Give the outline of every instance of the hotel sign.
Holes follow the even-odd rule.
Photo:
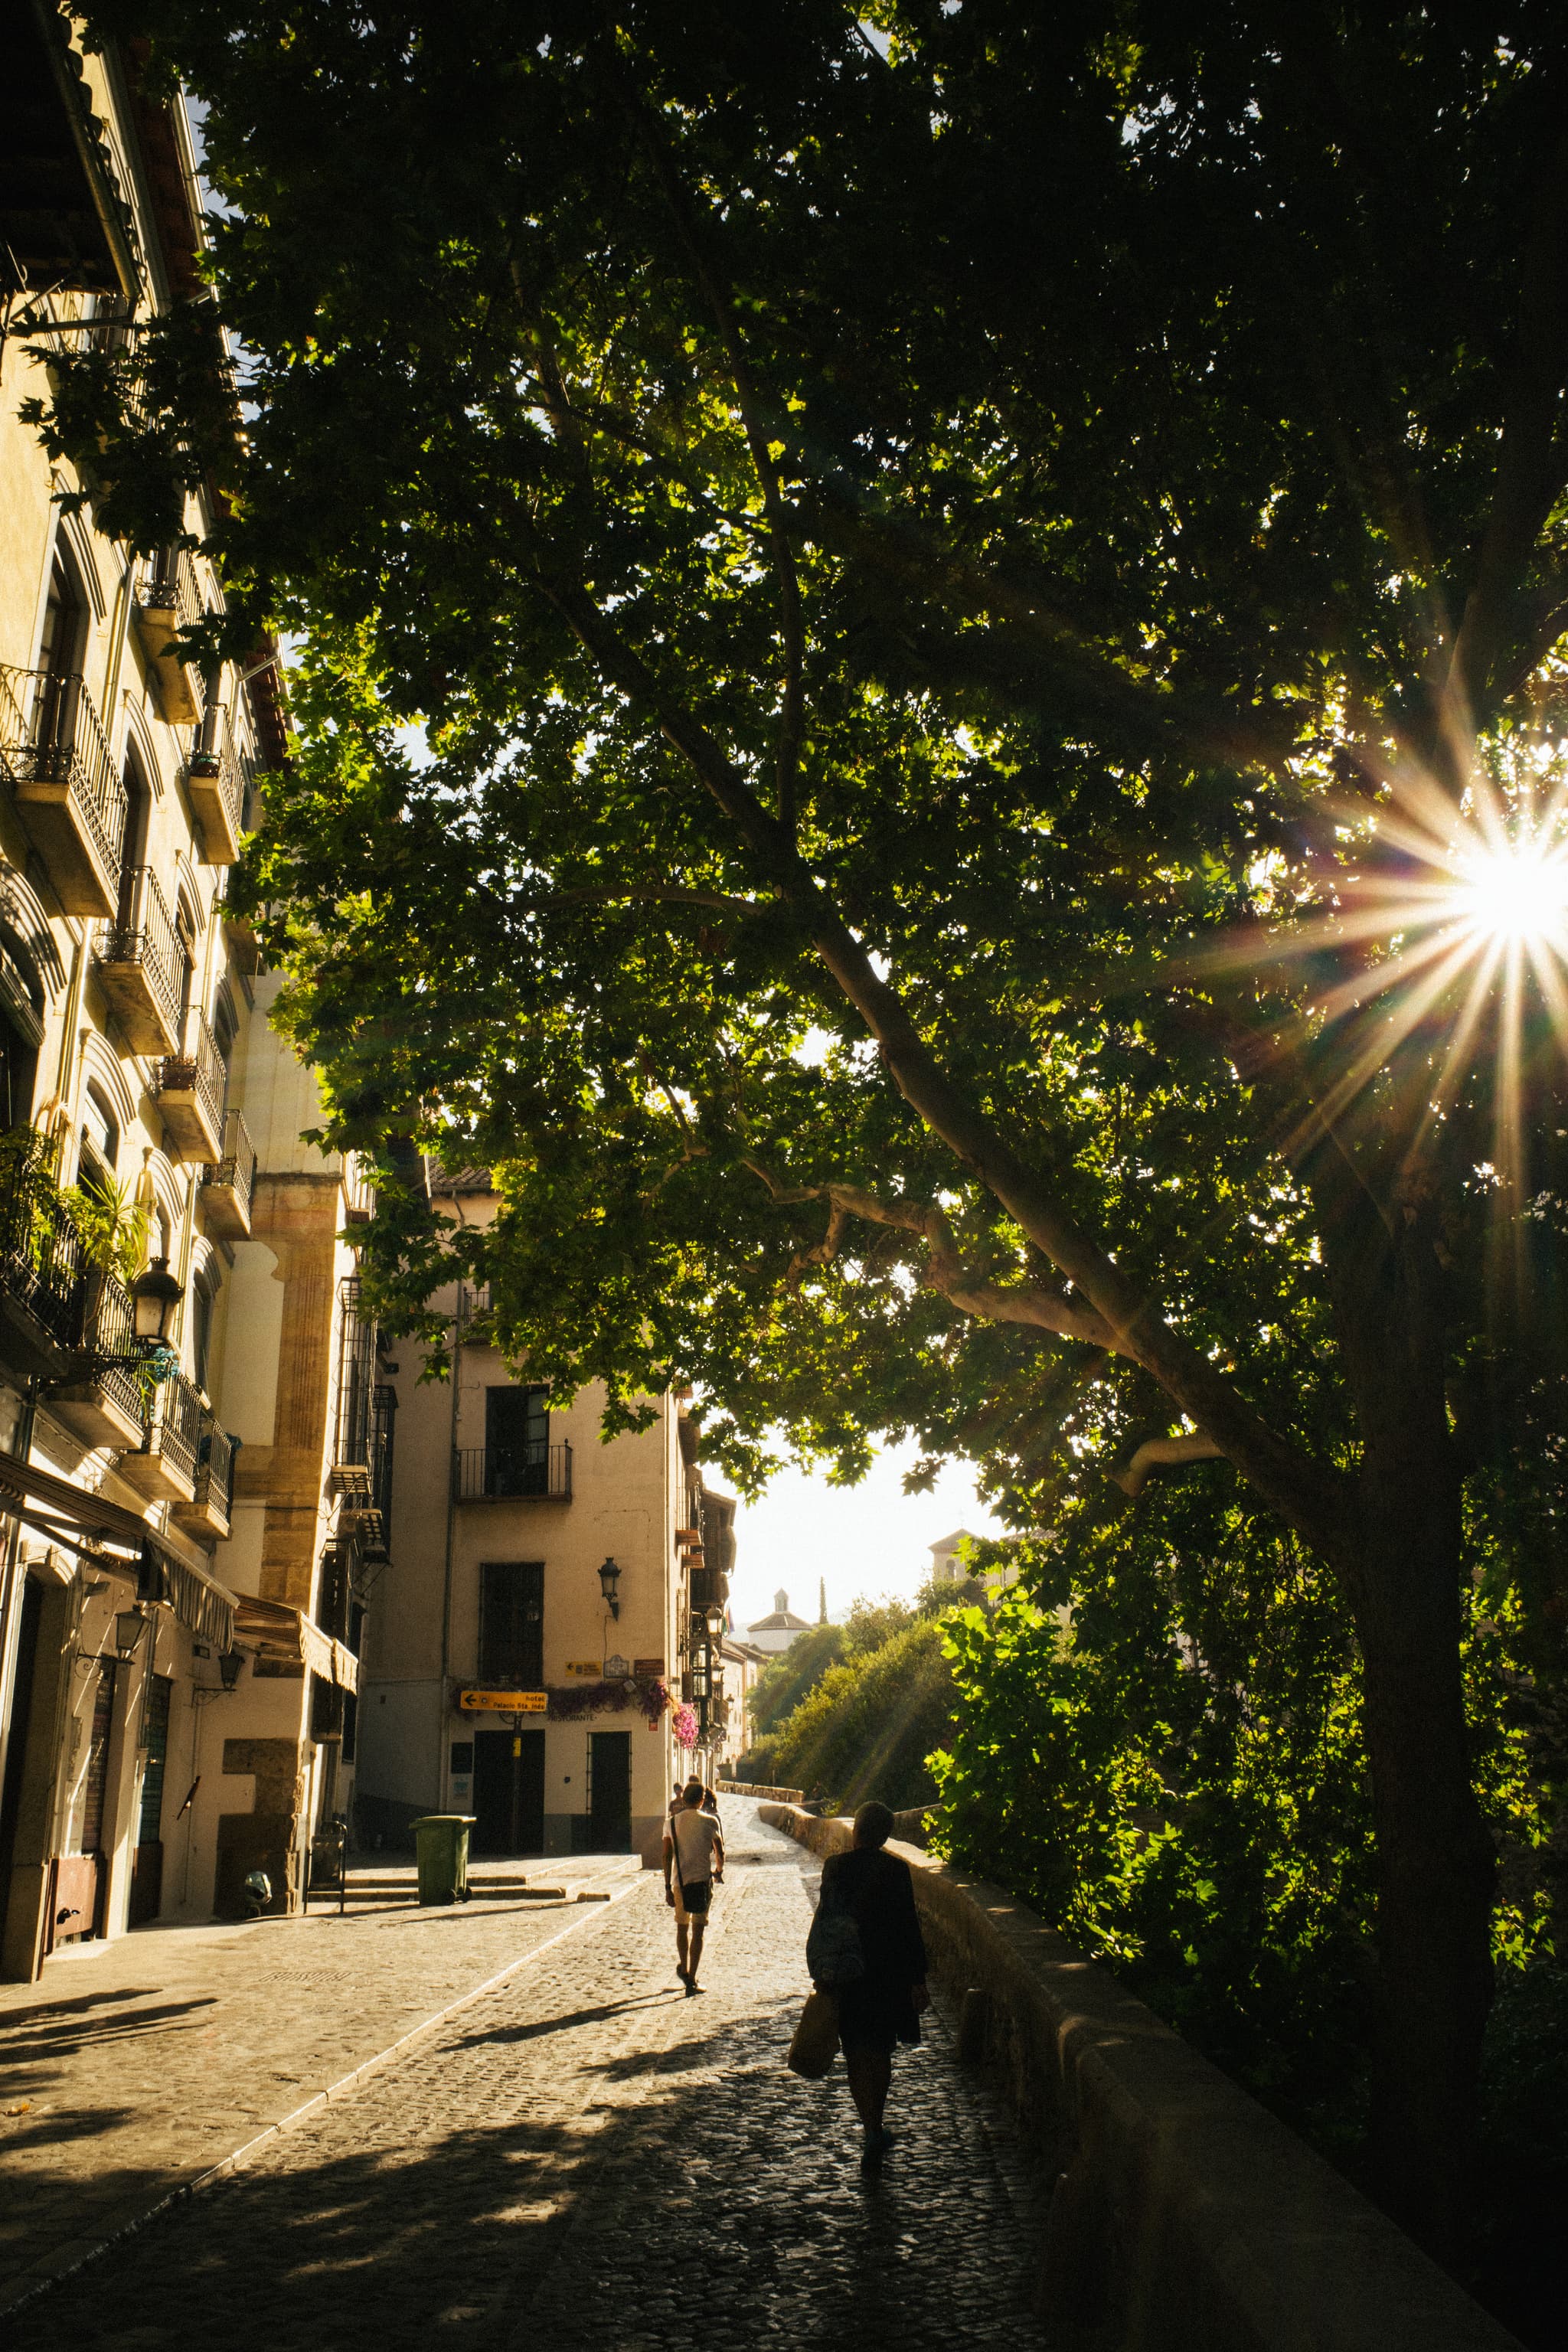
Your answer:
[[[548,1707],[548,1693],[543,1691],[500,1690],[464,1686],[458,1693],[458,1706],[464,1711],[494,1711],[509,1713],[544,1713]]]

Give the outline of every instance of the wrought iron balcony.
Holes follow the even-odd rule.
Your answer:
[[[201,1196],[208,1233],[230,1240],[248,1237],[251,1227],[251,1202],[256,1170],[256,1152],[240,1112],[231,1109],[225,1114],[221,1157],[204,1171]]]
[[[52,1180],[52,1155],[29,1129],[0,1139],[0,1359],[21,1372],[58,1374],[81,1339],[88,1272],[78,1231]]]
[[[216,1165],[223,1157],[225,1136],[225,1096],[228,1075],[205,1017],[193,1011],[187,1016],[186,1049],[181,1054],[163,1056],[158,1064],[151,1090],[178,1158],[188,1164]]]
[[[373,1398],[374,1390],[375,1326],[361,1313],[361,1286],[357,1276],[346,1276],[340,1284],[336,1410],[332,1476],[339,1492],[368,1506],[372,1486]]]
[[[137,631],[161,716],[169,723],[182,726],[194,724],[200,714],[196,678],[189,664],[176,653],[174,642],[178,633],[200,621],[204,609],[192,557],[187,550],[164,550],[138,586],[135,611]]]
[[[454,1499],[459,1502],[492,1502],[528,1498],[564,1501],[572,1497],[572,1447],[566,1441],[555,1444],[523,1444],[505,1448],[457,1449],[453,1460]]]
[[[176,1055],[180,1046],[184,952],[153,868],[143,866],[128,877],[119,919],[104,929],[99,952],[99,976],[132,1052],[157,1057]]]
[[[231,866],[237,859],[244,818],[245,772],[234,740],[227,712],[220,703],[208,705],[196,744],[186,765],[185,782],[193,814],[200,826],[206,862],[218,866]]]
[[[128,1287],[112,1272],[94,1267],[85,1276],[85,1304],[79,1337],[84,1360],[79,1377],[49,1391],[49,1412],[91,1446],[138,1447],[144,1436],[148,1408],[146,1386],[132,1360],[136,1354],[135,1307]]]
[[[182,1372],[173,1372],[152,1389],[152,1404],[140,1451],[123,1455],[119,1475],[148,1497],[187,1503],[194,1501],[202,1436],[210,1418],[198,1392]]]
[[[209,1412],[203,1414],[195,1464],[194,1492],[189,1501],[176,1497],[172,1506],[172,1517],[197,1535],[227,1538],[232,1522],[234,1469],[237,1444]]]
[[[42,856],[67,914],[102,918],[113,915],[118,898],[128,801],[99,714],[80,675],[0,668],[0,755],[30,834]]]

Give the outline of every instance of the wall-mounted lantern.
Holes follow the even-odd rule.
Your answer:
[[[118,1613],[114,1622],[114,1645],[116,1656],[121,1663],[129,1663],[134,1655],[146,1620],[138,1609]]]
[[[220,1654],[217,1660],[223,1688],[226,1692],[234,1692],[244,1666],[244,1654],[237,1649],[232,1649]]]
[[[602,1595],[612,1617],[619,1621],[618,1585],[622,1570],[612,1556],[606,1558],[598,1571]]]
[[[151,1351],[167,1345],[174,1316],[184,1294],[183,1286],[169,1273],[166,1257],[158,1257],[129,1286],[133,1306],[135,1339]]]

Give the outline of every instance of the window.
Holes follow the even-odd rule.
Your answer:
[[[543,1562],[483,1562],[480,1571],[479,1677],[482,1684],[499,1689],[538,1689],[543,1685],[542,1604]]]
[[[191,1291],[193,1364],[195,1385],[204,1391],[209,1391],[212,1345],[218,1278],[211,1266],[204,1266],[194,1280]]]
[[[43,1038],[42,1013],[43,993],[31,956],[15,934],[0,927],[0,1120],[6,1128],[24,1127],[31,1120],[37,1068],[37,1055]]]
[[[80,1172],[83,1182],[93,1181],[105,1192],[113,1185],[117,1172],[120,1141],[119,1124],[100,1087],[90,1082],[86,1089],[80,1134]]]
[[[543,1390],[509,1385],[486,1389],[486,1493],[496,1496],[543,1495],[549,1492],[549,1416]]]

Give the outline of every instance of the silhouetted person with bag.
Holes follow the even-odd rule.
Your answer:
[[[849,2085],[865,2136],[861,2167],[868,2171],[879,2166],[892,2136],[882,2122],[890,2080],[892,2051],[898,2042],[920,2043],[920,2013],[928,2007],[927,1956],[917,1916],[910,1865],[884,1850],[894,1822],[889,1807],[873,1801],[861,1806],[855,1815],[853,1850],[828,1858],[821,1877],[819,1913],[826,1922],[839,1915],[853,1921],[858,1946],[860,1972],[838,1975],[832,1986]]]

